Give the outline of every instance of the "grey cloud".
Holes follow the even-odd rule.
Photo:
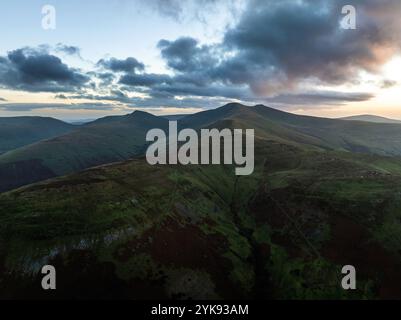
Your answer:
[[[97,103],[92,103],[70,104],[52,104],[30,103],[32,104],[24,103],[11,103],[7,104],[0,104],[0,108],[1,110],[17,112],[25,112],[40,109],[49,109],[47,108],[55,109],[78,110],[84,109],[87,110],[111,110],[115,108],[115,106],[107,104]]]
[[[131,107],[146,108],[166,107],[175,108],[183,108],[181,109],[190,108],[198,108],[205,109],[214,108],[217,106],[225,104],[232,101],[228,99],[200,97],[196,98],[192,97],[185,97],[182,99],[169,99],[152,97],[148,99],[143,99],[135,98],[132,102]]]
[[[152,10],[156,10],[162,15],[173,19],[177,21],[183,21],[186,15],[191,19],[195,18],[201,21],[203,18],[199,11],[206,11],[210,10],[215,7],[220,2],[216,0],[148,0],[146,1],[136,0],[137,5],[142,6],[146,6]],[[229,4],[232,1],[225,1]]]
[[[80,100],[78,99],[93,100],[97,101],[101,100],[114,102],[125,103],[130,103],[134,100],[133,99],[128,97],[125,93],[120,90],[111,90],[110,94],[105,95],[95,94],[88,94],[86,93],[69,95],[67,96],[63,94],[59,94],[55,96],[56,99],[67,100],[69,99],[73,99]]]
[[[60,43],[59,42],[56,46],[55,50],[58,51],[63,52],[69,55],[76,55],[80,57],[80,48],[76,46],[71,46]]]
[[[355,102],[366,101],[372,99],[375,95],[368,93],[350,93],[327,91],[317,91],[313,92],[288,94],[281,94],[270,98],[266,98],[262,100],[265,103],[276,103],[288,105],[300,105],[304,106],[306,105],[312,108],[318,105],[341,105],[347,102]]]
[[[340,0],[335,2],[327,0],[282,1],[264,0],[251,0],[237,25],[227,31],[222,42],[211,46],[201,46],[196,39],[185,37],[173,41],[161,40],[158,45],[168,66],[189,82],[201,84],[219,82],[229,85],[248,85],[257,96],[270,95],[296,87],[303,81],[313,81],[317,83],[335,85],[355,82],[361,70],[375,73],[383,63],[396,52],[400,52],[400,44],[398,32],[401,1],[395,0],[385,0],[386,5],[380,6],[373,0],[368,0],[361,3],[354,0]],[[340,28],[340,22],[343,17],[340,10],[344,4],[354,4],[358,9],[358,25],[356,30],[344,30]],[[174,80],[180,80],[177,75]]]
[[[248,89],[244,87],[236,87],[234,86],[230,87],[219,84],[212,84],[203,86],[199,86],[188,83],[181,82],[177,82],[172,84],[167,84],[157,85],[153,87],[151,91],[150,91],[152,95],[159,94],[169,94],[173,96],[187,96],[210,97],[220,97],[230,99],[250,100],[252,95]]]
[[[132,72],[144,70],[145,67],[143,63],[140,62],[136,59],[132,57],[129,57],[123,60],[122,60],[114,58],[106,59],[102,59],[96,64],[114,72],[121,72],[130,73]]]
[[[141,86],[150,87],[157,84],[170,83],[171,83],[171,77],[167,75],[157,74],[131,74],[129,75],[125,75],[120,78],[119,83],[124,85],[133,86]]]
[[[370,99],[373,95],[366,93],[309,92],[300,93],[300,89],[307,83],[309,88],[313,85],[337,85],[357,82],[360,71],[376,73],[381,65],[400,50],[400,22],[401,4],[400,0],[384,0],[379,3],[374,0],[357,1],[353,0],[305,0],[301,1],[287,0],[250,0],[247,7],[238,20],[237,24],[227,29],[220,43],[205,45],[190,37],[183,37],[173,40],[159,40],[158,47],[162,56],[173,75],[146,73],[144,64],[133,57],[122,59],[113,58],[100,60],[95,71],[85,74],[62,63],[60,59],[43,51],[29,49],[17,50],[4,57],[0,57],[0,86],[31,91],[71,92],[75,95],[64,95],[68,98],[113,101],[129,104],[134,103],[151,106],[171,104],[178,107],[192,103],[199,107],[201,98],[211,101],[215,98],[222,100],[233,99],[246,102],[258,101],[292,105],[322,104],[329,105]],[[341,7],[345,4],[355,5],[357,9],[357,30],[340,29]],[[187,4],[174,0],[162,1],[150,0],[151,4],[170,15],[180,15]],[[123,91],[134,91],[148,94],[151,99],[129,99]],[[88,95],[85,88],[91,86],[103,94]],[[379,84],[385,89],[396,84],[388,79]],[[93,81],[88,80],[89,75]]]
[[[0,86],[17,90],[34,91],[61,92],[74,91],[78,88],[85,85],[89,81],[89,77],[85,75],[78,70],[69,67],[65,64],[57,57],[41,51],[37,51],[31,48],[19,49],[9,52],[7,56],[0,58]]]
[[[162,57],[166,60],[169,67],[180,72],[193,72],[212,68],[217,63],[217,59],[215,58],[210,50],[210,46],[200,46],[196,39],[188,37],[183,37],[173,41],[161,40],[158,44],[158,48],[161,49]]]
[[[380,87],[384,89],[390,88],[395,86],[399,83],[397,81],[391,80],[383,80],[381,83]]]
[[[379,6],[372,0],[362,2],[348,0],[340,1],[318,0],[291,1],[251,0],[249,6],[237,25],[226,33],[222,45],[226,50],[235,52],[235,56],[218,66],[214,71],[216,77],[232,83],[248,83],[257,94],[269,93],[296,85],[300,81],[311,78],[327,84],[339,84],[351,81],[356,78],[360,70],[376,72],[378,68],[389,56],[384,52],[379,52],[376,48],[388,48],[390,53],[400,50],[400,44],[394,36],[396,22],[399,18],[401,1],[387,0],[386,4],[394,9],[390,12],[384,4]],[[342,18],[341,9],[344,4],[354,4],[358,9],[358,25],[356,30],[343,30],[338,26]],[[388,29],[382,26],[388,24]]]

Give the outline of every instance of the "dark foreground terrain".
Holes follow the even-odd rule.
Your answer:
[[[231,105],[210,112],[182,118],[180,124],[196,128],[207,127],[255,128],[255,173],[250,176],[236,177],[233,166],[150,166],[141,158],[96,167],[77,173],[33,184],[0,194],[0,298],[108,298],[225,299],[229,298],[290,299],[401,299],[401,169],[400,146],[401,126],[396,124],[375,124],[294,116],[263,107],[251,108]],[[57,291],[42,291],[40,268],[46,264],[55,265],[57,272]],[[341,287],[342,265],[354,265],[357,272],[357,291],[344,291]],[[41,150],[40,143],[5,155],[9,158],[27,156],[26,148]],[[75,132],[61,138],[70,143]],[[391,138],[374,134],[381,129]],[[59,163],[52,158],[48,166]]]

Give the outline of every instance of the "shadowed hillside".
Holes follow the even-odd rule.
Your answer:
[[[352,116],[340,118],[342,120],[357,121],[361,121],[377,123],[386,123],[397,124],[401,124],[401,121],[399,120],[391,119],[384,117],[377,116],[371,115],[355,115],[357,116]]]
[[[74,126],[52,118],[36,117],[7,117],[5,118],[0,118],[0,155],[8,151],[45,139],[51,138],[71,131],[75,128]]]
[[[81,127],[70,133],[23,147],[9,152],[0,157],[0,192],[48,178],[73,173],[97,165],[119,161],[135,157],[143,153],[145,149],[145,137],[148,130],[155,127],[166,128],[168,124],[168,120],[154,116],[150,114],[136,111],[132,114],[125,116],[108,117],[100,119]],[[34,163],[36,170],[27,171],[23,168],[29,166]]]
[[[244,298],[273,299],[334,299],[401,298],[400,256],[401,230],[400,218],[401,158],[325,150],[299,143],[280,141],[276,136],[279,126],[263,132],[256,128],[255,171],[251,176],[235,177],[233,166],[151,166],[141,159],[93,168],[80,173],[39,183],[0,195],[0,270],[0,293],[3,297],[68,298],[158,298],[191,299]],[[49,293],[39,289],[40,278],[39,265],[55,264],[58,274],[58,289]],[[341,267],[346,264],[354,265],[358,271],[357,291],[343,291],[340,285]],[[236,126],[243,122],[218,120],[216,126],[230,123]]]
[[[137,111],[130,115],[106,117],[80,127],[71,133],[36,143],[8,152],[0,157],[0,192],[9,190],[20,186],[39,181],[50,176],[59,176],[71,173],[97,165],[130,159],[144,154],[147,145],[145,138],[147,131],[153,128],[167,129],[169,121],[163,117],[159,117],[143,112]],[[297,115],[262,106],[249,107],[233,103],[214,110],[206,111],[183,117],[179,121],[180,128],[192,128],[196,129],[213,127],[220,121],[231,121],[230,126],[237,126],[241,128],[254,128],[258,136],[275,141],[282,142],[308,149],[313,148],[324,150],[338,150],[390,156],[396,156],[401,155],[401,125],[346,121]],[[26,174],[22,175],[18,172],[25,172],[21,166],[25,166],[33,161],[39,173]],[[8,179],[14,177],[12,181]]]

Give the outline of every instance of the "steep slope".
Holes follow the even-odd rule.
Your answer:
[[[258,128],[260,134],[283,141],[308,145],[312,145],[319,148],[378,154],[391,156],[396,155],[401,155],[401,125],[397,124],[389,124],[362,122],[347,121],[307,116],[302,116],[281,111],[261,105],[251,107],[247,107],[240,104],[232,103],[217,109],[202,112],[184,117],[180,121],[182,127],[207,127],[217,121],[225,119],[232,119],[248,123],[248,128]]]
[[[163,117],[159,117],[143,112],[136,111],[132,115],[108,117],[100,119],[86,125],[71,133],[24,147],[7,153],[0,157],[0,192],[45,179],[54,176],[58,176],[71,173],[97,165],[119,161],[142,155],[146,149],[145,135],[148,130],[154,128],[166,129],[169,121]],[[321,150],[338,150],[390,156],[396,156],[401,155],[401,125],[337,120],[297,115],[273,109],[261,105],[249,107],[233,103],[216,109],[185,116],[179,120],[179,127],[199,129],[225,125],[229,127],[254,128],[258,137],[268,140],[289,144],[302,148]],[[35,163],[35,172],[29,173],[30,163]]]
[[[301,116],[289,113],[286,113],[260,105],[255,107],[256,112],[263,117],[268,118],[288,128],[315,138],[320,140],[319,145],[329,149],[378,154],[390,156],[397,155],[401,155],[401,125],[395,124],[382,124],[376,123],[344,121],[335,119],[330,119],[306,116]]]
[[[0,195],[0,259],[0,297],[71,298],[146,298],[203,299],[230,298],[285,299],[332,299],[401,298],[400,272],[401,228],[400,219],[401,159],[334,151],[318,151],[256,137],[256,170],[252,176],[236,178],[233,166],[151,166],[143,159],[94,168],[66,177],[54,179]],[[40,266],[49,263],[56,266],[58,273],[58,288],[51,293],[40,289]],[[341,267],[346,264],[354,264],[358,273],[358,285],[355,291],[341,290]]]
[[[51,177],[72,173],[93,166],[128,159],[143,153],[145,144],[145,137],[148,130],[152,128],[163,128],[167,126],[168,120],[142,112],[136,112],[126,116],[107,117],[88,124],[70,133],[23,147],[4,154],[0,157],[0,192]],[[35,170],[29,169],[35,163]]]
[[[55,137],[69,132],[75,129],[75,126],[52,118],[38,117],[7,117],[5,118],[0,118],[0,155],[6,152],[41,140]]]

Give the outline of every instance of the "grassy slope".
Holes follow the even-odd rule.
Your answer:
[[[68,174],[97,165],[128,159],[143,153],[146,132],[151,128],[158,127],[164,128],[168,121],[139,111],[130,115],[119,117],[107,117],[81,127],[73,132],[17,149],[0,156],[0,192],[45,179],[51,177]],[[32,163],[36,163],[36,170],[31,172],[24,168],[30,167]]]
[[[171,166],[150,167],[143,159],[91,169],[82,173],[26,187],[0,196],[1,267],[3,271],[2,291],[5,296],[31,295],[42,298],[47,294],[34,288],[39,284],[38,267],[45,263],[54,263],[59,271],[59,286],[55,296],[93,297],[170,298],[228,298],[232,297],[297,298],[401,298],[400,272],[401,214],[399,208],[401,185],[401,163],[399,159],[372,155],[359,155],[338,151],[326,151],[302,144],[276,139],[274,133],[256,128],[256,171],[252,176],[237,178],[231,166]],[[353,264],[358,270],[358,291],[346,292],[339,288],[340,271],[343,264]],[[236,119],[236,126],[245,124]],[[216,127],[228,124],[217,122]]]
[[[72,133],[37,143],[12,151],[0,156],[0,192],[56,176],[73,173],[92,166],[124,160],[140,155],[144,152],[146,146],[145,135],[150,128],[167,128],[167,119],[142,112],[136,112],[131,115],[110,117],[103,118],[82,127]],[[212,126],[218,121],[230,121],[234,123],[242,122],[245,128],[254,128],[258,129],[260,136],[278,141],[320,149],[343,150],[386,155],[401,155],[401,125],[352,122],[294,115],[263,106],[247,107],[237,104],[230,104],[220,108],[195,114],[182,118],[179,123],[182,128],[187,127],[198,129]],[[30,166],[35,166],[35,172],[29,173]]]
[[[340,140],[330,129],[336,122],[306,117],[298,118],[269,109],[255,110],[270,113],[262,117],[241,107],[236,110],[231,109],[212,111],[191,120],[195,126],[256,128],[256,145],[257,167],[253,176],[236,178],[232,167],[225,166],[151,167],[143,159],[91,169],[81,173],[40,183],[0,195],[0,269],[3,275],[0,292],[5,296],[26,296],[45,297],[46,293],[36,288],[40,282],[39,267],[47,262],[55,264],[60,273],[58,291],[49,295],[72,297],[195,298],[263,297],[268,298],[401,298],[400,278],[401,224],[400,200],[401,184],[401,163],[400,158],[345,152],[340,142],[353,130],[360,135],[361,128],[342,127]],[[358,273],[358,291],[345,293],[339,286],[341,265],[354,264]],[[312,134],[306,132],[313,126],[317,128]],[[329,132],[322,137],[319,130]]]
[[[6,152],[44,139],[48,139],[71,131],[76,128],[74,126],[52,118],[36,117],[8,117],[6,118],[0,118],[0,155]]]

